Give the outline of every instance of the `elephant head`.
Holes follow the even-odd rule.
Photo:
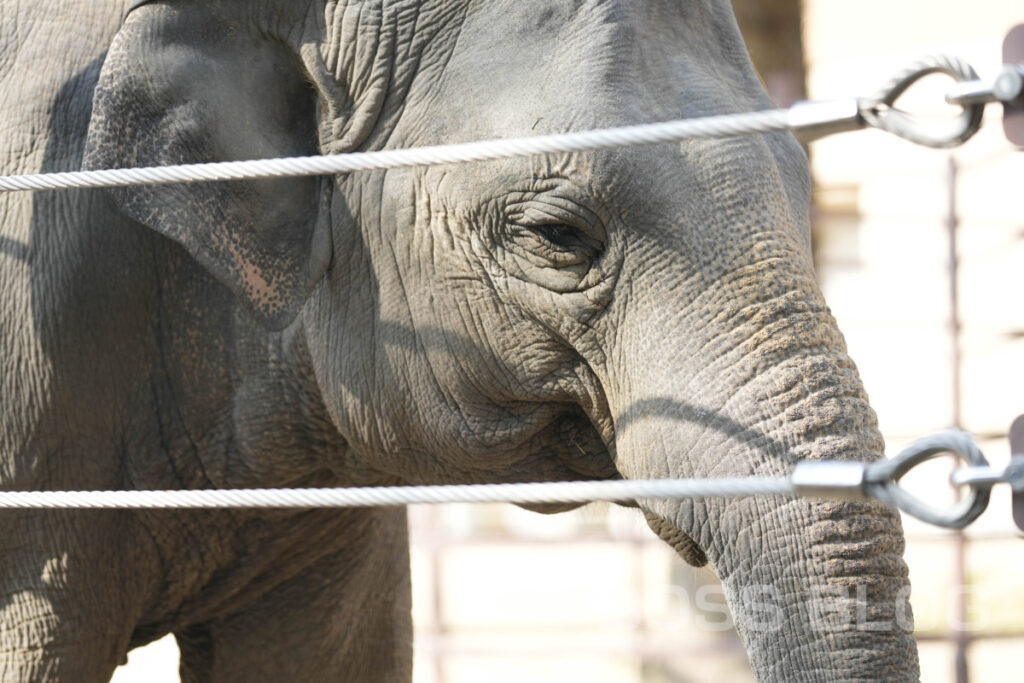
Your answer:
[[[359,466],[389,481],[419,483],[784,474],[800,458],[877,459],[884,447],[856,371],[814,279],[808,225],[809,183],[806,159],[791,135],[777,134],[671,145],[324,177],[119,189],[114,197],[130,216],[182,244],[269,329],[304,335],[317,396],[348,448],[336,468]],[[94,101],[86,163],[93,167],[136,166],[407,147],[610,126],[770,108],[725,0],[625,2],[304,0],[300,2],[180,1],[143,3],[130,13],[108,56]],[[899,517],[880,505],[762,499],[636,501],[653,530],[693,565],[710,561],[722,580],[756,673],[763,680],[904,680],[917,676]]]

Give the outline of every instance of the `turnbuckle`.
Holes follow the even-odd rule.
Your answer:
[[[809,498],[855,500],[877,500],[897,508],[922,521],[945,528],[962,529],[978,518],[987,509],[992,486],[1006,484],[1011,487],[1013,499],[1013,518],[1019,530],[1024,533],[1024,415],[1020,415],[1012,424],[1009,435],[1012,456],[1006,467],[1000,470],[990,465],[971,436],[960,430],[948,430],[917,440],[891,459],[876,462],[800,461],[791,472],[790,481],[796,496]],[[914,496],[900,485],[900,479],[918,465],[946,453],[952,454],[965,464],[950,473],[949,482],[954,488],[967,487],[963,497],[950,507],[942,508]]]
[[[796,465],[790,476],[795,494],[800,497],[854,500],[877,500],[899,509],[916,518],[931,524],[947,528],[963,529],[984,512],[988,505],[991,486],[1004,480],[995,481],[986,459],[969,434],[958,430],[949,430],[919,439],[891,459],[876,462],[802,461]],[[978,479],[962,482],[954,481],[954,485],[966,484],[970,487],[965,496],[947,510],[923,501],[900,486],[899,480],[913,468],[945,453],[950,453],[966,463],[967,467],[955,470],[954,477],[966,472],[972,473]]]
[[[935,148],[947,148],[960,145],[974,135],[980,127],[985,105],[996,100],[992,85],[979,80],[970,65],[956,57],[934,56],[916,62],[898,74],[873,97],[820,101],[797,102],[788,110],[787,126],[804,142],[837,133],[860,129],[869,126],[888,132],[918,144]],[[961,106],[964,111],[939,131],[932,125],[926,126],[894,106],[897,100],[917,81],[932,73],[943,73],[955,78],[955,84],[946,96],[947,102]]]
[[[859,129],[868,126],[880,129],[921,145],[937,148],[950,148],[960,145],[973,136],[980,128],[986,104],[998,102],[1004,106],[1003,126],[1008,140],[1017,147],[1024,147],[1024,25],[1017,25],[1007,34],[1003,47],[1003,68],[995,78],[989,81],[980,79],[972,67],[960,58],[939,55],[926,58],[912,64],[896,75],[872,97],[827,101],[798,102],[791,107],[788,114],[788,125],[801,140],[806,142],[831,134]],[[937,73],[946,74],[956,81],[945,93],[945,102],[963,109],[956,117],[944,124],[924,123],[897,108],[896,103],[907,90],[924,77]]]

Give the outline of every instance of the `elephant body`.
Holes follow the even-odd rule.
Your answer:
[[[778,135],[341,176],[0,195],[0,423],[0,487],[7,489],[146,489],[425,484],[783,473],[800,458],[878,458],[883,449],[872,411],[815,282],[809,256],[807,161],[790,135]],[[348,152],[565,131],[769,107],[725,2],[378,1],[360,0],[2,3],[0,15],[0,173],[8,174]],[[410,586],[404,509],[302,511],[3,511],[0,522],[0,680],[106,680],[130,648],[173,632],[181,647],[183,680],[407,680],[411,673]],[[898,517],[879,505],[758,499],[731,501],[636,501],[654,531],[693,564],[712,563],[724,584],[757,675],[764,680],[913,680],[917,654],[906,626],[907,584]],[[844,618],[818,629],[810,596],[830,594],[837,613],[868,613],[868,627]],[[778,622],[765,629],[746,597],[755,588],[777,602]]]

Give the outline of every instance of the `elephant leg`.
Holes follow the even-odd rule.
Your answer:
[[[184,683],[283,681],[410,681],[412,664],[411,593],[405,508],[373,510],[373,530],[322,558],[229,615],[189,626],[174,632],[181,651],[181,678]]]
[[[109,680],[116,666],[123,660],[141,603],[141,572],[124,573],[121,568],[135,564],[135,558],[126,558],[125,552],[138,552],[137,544],[129,542],[123,513],[104,511],[43,511],[23,512],[7,511],[0,515],[0,622],[0,681],[92,682]]]

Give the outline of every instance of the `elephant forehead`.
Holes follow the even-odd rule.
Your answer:
[[[429,113],[419,110],[420,117],[429,119],[428,129],[450,141],[496,136],[527,135],[669,119],[697,113],[686,109],[733,110],[745,107],[734,94],[760,90],[728,12],[701,3],[658,0],[641,3],[613,0],[609,2],[558,2],[526,0],[518,2],[476,2],[451,30],[459,32],[440,69],[430,70],[413,86],[413,99],[428,103]]]

